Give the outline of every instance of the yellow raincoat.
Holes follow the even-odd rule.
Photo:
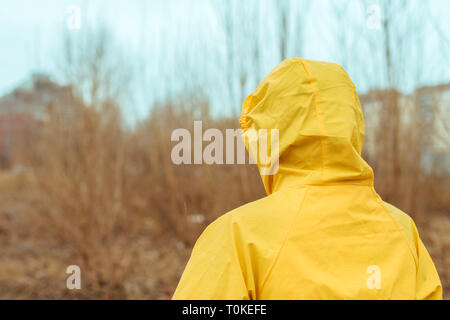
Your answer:
[[[173,299],[442,299],[442,290],[439,276],[411,218],[400,210],[382,200],[373,188],[373,170],[361,157],[364,134],[364,119],[354,84],[344,70],[337,64],[294,58],[283,61],[265,78],[255,91],[246,98],[240,123],[244,132],[250,129],[279,129],[279,166],[276,175],[261,175],[268,196],[227,213],[208,226],[197,241],[185,270],[174,294]]]

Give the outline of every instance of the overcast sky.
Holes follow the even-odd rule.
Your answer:
[[[143,51],[143,39],[154,47],[161,44],[161,31],[164,31],[165,42],[179,41],[180,35],[189,43],[189,38],[202,34],[214,41],[218,28],[215,12],[208,0],[165,0],[161,1],[129,0],[27,0],[0,0],[0,95],[8,92],[23,81],[33,72],[39,71],[55,74],[55,61],[58,57],[61,35],[67,27],[68,9],[72,4],[81,8],[81,27],[101,23],[106,24],[117,38],[121,46],[130,52]],[[326,26],[331,18],[329,0],[315,0],[309,12],[310,18],[305,42],[307,43],[303,54],[305,58],[338,62],[341,57],[337,56],[335,50],[330,50],[332,36]],[[450,10],[450,1],[442,0],[430,0],[430,9],[437,23],[450,39],[450,20],[447,15]],[[446,63],[437,74],[429,74],[426,82],[430,84],[450,82],[450,66]],[[354,19],[361,21],[361,28],[364,28],[365,17],[355,10]],[[273,60],[264,65],[264,73],[269,72],[278,61]],[[433,59],[433,54],[439,54],[437,43],[436,48],[430,47],[430,59]],[[350,68],[349,73],[354,80],[359,78]],[[366,91],[365,83],[361,83],[359,87]],[[435,46],[432,42],[427,46]],[[265,1],[261,0],[263,6]],[[145,52],[140,53],[145,56]]]

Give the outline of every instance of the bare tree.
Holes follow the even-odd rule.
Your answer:
[[[303,55],[303,45],[304,31],[306,28],[307,16],[311,3],[310,1],[298,1],[284,0],[278,1],[274,0],[274,12],[276,40],[278,43],[279,57],[281,61],[293,55]]]

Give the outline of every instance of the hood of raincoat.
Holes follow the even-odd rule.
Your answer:
[[[278,129],[279,138],[277,171],[273,174],[267,174],[267,170],[262,172],[263,166],[256,156],[252,156],[259,168],[266,191],[269,195],[283,186],[292,185],[318,185],[347,183],[365,185],[373,185],[373,173],[371,168],[361,157],[365,128],[363,114],[354,84],[341,66],[333,63],[314,61],[298,58],[292,58],[284,61],[270,72],[253,93],[244,100],[240,121],[243,136],[251,129],[258,131],[262,129],[270,130]],[[246,148],[250,152],[248,139],[243,138]]]

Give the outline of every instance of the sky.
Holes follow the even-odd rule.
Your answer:
[[[140,11],[146,10],[148,14],[147,23],[152,32],[149,33],[154,41],[156,37],[151,34],[157,34],[159,29],[169,28],[170,22],[176,20],[178,24],[183,24],[186,19],[186,12],[192,9],[188,1],[181,1],[99,0],[42,0],[38,1],[30,0],[20,0],[14,1],[0,0],[0,41],[3,47],[0,51],[0,95],[12,88],[34,71],[53,71],[55,67],[55,60],[62,34],[68,29],[67,20],[70,14],[67,10],[72,6],[79,6],[81,10],[81,29],[86,25],[95,25],[103,22],[112,30],[124,47],[135,47],[139,45],[143,17]],[[206,1],[197,0],[196,5],[203,11],[201,3]],[[170,20],[167,16],[170,11]],[[72,29],[74,33],[79,32]],[[176,29],[176,25],[171,27]]]
[[[56,76],[58,72],[56,62],[60,48],[62,35],[67,31],[75,33],[79,30],[68,30],[67,21],[70,15],[68,9],[72,6],[78,6],[81,10],[81,29],[89,25],[105,24],[112,31],[121,47],[127,52],[146,57],[150,46],[154,49],[164,45],[162,40],[170,43],[185,42],[187,47],[200,33],[213,40],[218,37],[219,31],[216,14],[209,0],[99,0],[14,0],[0,0],[0,42],[2,46],[0,53],[0,95],[5,94],[24,81],[34,72],[44,72]],[[332,18],[330,0],[314,0],[310,9],[306,39],[306,44],[303,56],[310,59],[339,62],[342,57],[336,55],[336,50],[330,50],[333,39],[328,27]],[[450,20],[447,15],[450,10],[450,1],[442,0],[430,0],[430,10],[440,27],[450,40]],[[439,73],[427,75],[426,82],[430,84],[450,82],[450,71],[448,63],[440,68]],[[360,23],[363,30],[367,18],[361,15],[358,1],[350,0],[350,16]],[[439,53],[437,44],[431,40],[428,45],[429,60]],[[267,61],[263,71],[267,73],[277,64],[276,58]],[[171,67],[170,58],[161,57],[155,63],[164,63]],[[348,69],[351,78],[358,79],[359,75]],[[171,86],[171,80],[166,78],[161,86]],[[360,87],[367,91],[369,85],[360,81]],[[144,115],[148,106],[141,106],[140,114]],[[345,27],[346,21],[338,21],[338,25]],[[353,30],[354,36],[358,36],[358,30]],[[175,70],[172,77],[179,77]],[[268,1],[261,0],[262,6]],[[366,6],[370,6],[372,2],[368,1]],[[343,1],[337,0],[338,4]]]

